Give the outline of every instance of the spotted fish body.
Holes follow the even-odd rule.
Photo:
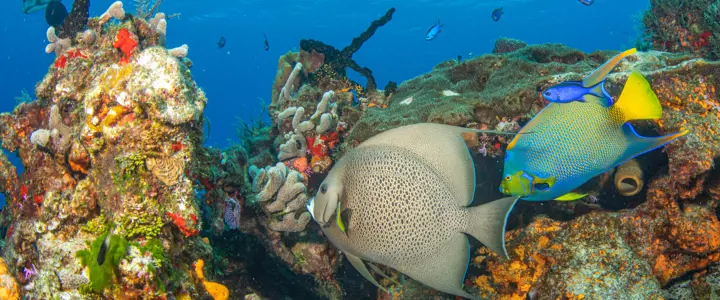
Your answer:
[[[348,259],[364,277],[379,286],[365,266],[363,261],[378,263],[391,267],[437,290],[469,298],[475,298],[461,288],[470,257],[469,244],[465,233],[475,236],[493,251],[505,255],[503,236],[505,220],[517,198],[508,197],[475,207],[467,207],[474,195],[475,179],[473,164],[461,135],[462,128],[436,124],[416,124],[391,130],[370,139],[349,152],[334,166],[321,186],[321,190],[308,204],[314,218],[322,227],[330,242],[343,251]],[[345,231],[337,224],[339,218],[329,216],[334,210],[349,213],[350,218],[343,220]]]
[[[634,72],[630,75],[619,101],[612,106],[607,106],[606,100],[598,97],[586,97],[592,101],[561,103],[550,103],[529,122],[509,145],[505,160],[504,174],[510,175],[522,170],[542,178],[555,177],[555,183],[547,190],[534,190],[532,195],[524,196],[522,200],[537,201],[553,200],[572,191],[593,177],[601,174],[634,157],[659,147],[687,133],[687,131],[659,137],[651,138],[638,136],[631,125],[626,121],[637,119],[655,119],[661,116],[662,110],[658,101],[645,79],[638,73]]]

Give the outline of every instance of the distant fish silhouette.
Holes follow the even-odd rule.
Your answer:
[[[593,4],[595,0],[580,0],[578,1],[587,6],[589,6]]]
[[[47,4],[45,14],[46,21],[49,26],[58,27],[63,23],[64,19],[68,16],[68,12],[65,6],[59,1],[52,1]]]
[[[502,6],[501,8],[494,9],[491,15],[492,20],[495,21],[499,21],[502,15],[504,14]],[[579,0],[582,1],[584,0]]]
[[[269,45],[267,37],[263,32],[264,38],[265,36],[264,43],[264,50],[267,51],[269,50]]]
[[[45,15],[47,24],[54,27],[61,25],[68,14],[66,7],[58,0],[23,0],[22,5],[23,13],[27,14],[31,14],[45,10]]]
[[[428,41],[433,40],[442,30],[443,25],[441,24],[439,18],[437,22],[437,23],[432,26],[432,27],[428,29],[425,40],[426,39]]]
[[[28,14],[39,12],[46,9],[47,5],[54,0],[23,0],[22,3],[22,7],[23,13]]]
[[[225,38],[221,36],[219,40],[216,44],[218,45],[218,48],[223,48],[225,46],[226,42]]]

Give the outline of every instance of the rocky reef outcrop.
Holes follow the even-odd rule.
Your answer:
[[[207,100],[203,92],[193,81],[186,46],[170,49],[164,48],[167,20],[162,12],[147,18],[127,13],[119,1],[112,4],[103,16],[87,18],[82,31],[58,37],[51,26],[47,33],[49,44],[45,51],[57,57],[45,76],[36,86],[37,100],[19,105],[13,112],[0,114],[0,132],[3,148],[18,155],[25,169],[20,177],[3,155],[2,173],[8,205],[3,214],[6,231],[3,257],[25,297],[36,299],[65,298],[69,299],[118,298],[197,297],[215,293],[194,276],[192,264],[198,259],[211,257],[211,247],[199,237],[201,205],[196,194],[195,165],[202,151],[204,111]]]

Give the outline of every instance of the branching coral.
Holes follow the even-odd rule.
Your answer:
[[[367,84],[366,89],[371,91],[376,89],[376,84],[371,70],[365,67],[361,67],[352,59],[352,55],[372,36],[379,27],[383,26],[390,21],[396,8],[390,8],[381,18],[372,22],[368,29],[357,37],[354,38],[351,44],[340,50],[316,40],[301,40],[300,47],[303,51],[310,53],[314,52],[322,54],[324,59],[324,63],[329,64],[334,71],[341,76],[345,76],[346,72],[346,68],[350,68],[367,78]]]
[[[250,175],[253,179],[253,190],[256,194],[256,202],[263,203],[275,198],[273,202],[264,206],[265,210],[269,213],[276,213],[280,212],[277,217],[282,216],[282,221],[272,220],[268,226],[275,231],[281,231],[296,232],[304,230],[310,219],[310,215],[307,211],[303,211],[298,218],[295,217],[296,211],[303,210],[308,198],[307,193],[307,189],[303,181],[303,177],[298,171],[290,170],[283,164],[279,163],[272,167],[269,166],[263,169],[258,169],[252,166],[250,170]]]

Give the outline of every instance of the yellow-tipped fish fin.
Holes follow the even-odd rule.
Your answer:
[[[632,120],[659,119],[662,115],[662,108],[658,99],[647,80],[637,71],[633,71],[630,75],[617,102],[611,108],[613,111],[612,116],[618,113],[622,123]]]
[[[515,147],[515,143],[516,144],[518,139],[520,136],[521,135],[516,135],[510,142],[507,147],[506,150],[510,150]]]
[[[566,194],[554,199],[554,200],[559,201],[572,201],[577,200],[586,196],[588,194],[582,194],[571,192]]]
[[[602,65],[592,73],[585,78],[582,82],[583,86],[587,88],[594,86],[602,82],[617,64],[623,59],[628,56],[637,53],[636,48],[632,48],[621,53],[615,56]]]

